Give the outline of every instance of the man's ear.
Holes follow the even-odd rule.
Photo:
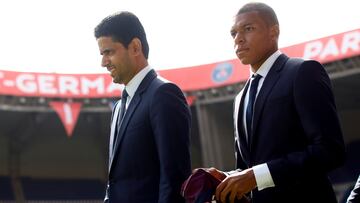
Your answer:
[[[135,56],[137,56],[141,54],[142,54],[142,44],[139,38],[136,38],[132,39],[132,40],[129,45],[129,48],[128,48],[131,54]]]
[[[278,41],[279,36],[280,32],[279,25],[275,24],[277,25],[272,25],[270,29],[271,37],[272,39]]]

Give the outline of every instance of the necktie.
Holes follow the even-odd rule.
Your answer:
[[[247,107],[246,112],[246,123],[247,131],[248,143],[250,143],[250,139],[252,134],[252,121],[254,108],[254,104],[256,97],[258,85],[261,75],[257,74],[258,75],[253,75],[251,79],[251,84],[249,92],[249,98]]]
[[[122,96],[120,110],[120,114],[118,120],[118,124],[122,123],[121,122],[121,120],[122,120],[126,110],[126,105],[128,94],[126,90],[124,89],[123,93],[122,91]]]
[[[122,93],[121,103],[120,110],[117,121],[117,124],[115,130],[113,142],[114,142],[113,147],[114,148],[115,148],[117,135],[118,133],[119,128],[120,130],[120,125],[125,113],[126,109],[126,103],[128,95],[128,94],[125,89],[124,89]]]

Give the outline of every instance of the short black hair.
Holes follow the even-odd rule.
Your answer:
[[[114,41],[122,43],[127,49],[130,43],[134,38],[138,38],[141,42],[142,46],[142,51],[146,59],[148,59],[149,50],[149,46],[147,40],[145,31],[140,21],[137,16],[132,13],[127,11],[116,13],[108,16],[101,21],[96,27],[94,33],[96,39],[103,37],[111,37]]]
[[[270,26],[275,25],[279,25],[279,24],[276,13],[275,12],[271,7],[264,3],[258,2],[253,2],[251,3],[246,4],[238,11],[237,15],[249,12],[258,12],[262,17],[266,23]]]

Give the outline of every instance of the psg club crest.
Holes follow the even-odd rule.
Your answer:
[[[212,80],[216,83],[222,83],[229,79],[233,73],[233,65],[230,63],[220,63],[222,64],[218,64],[213,70],[212,75]]]

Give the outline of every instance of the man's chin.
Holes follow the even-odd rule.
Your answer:
[[[121,80],[117,79],[118,78],[113,78],[113,83],[122,84]]]
[[[239,58],[240,62],[244,65],[249,65],[250,64],[249,61],[243,58]]]

